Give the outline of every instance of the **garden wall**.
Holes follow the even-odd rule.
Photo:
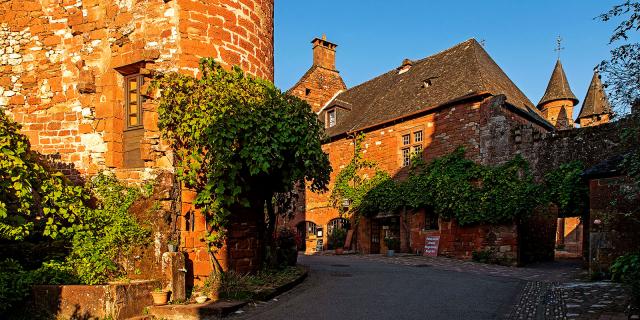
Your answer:
[[[438,255],[468,260],[472,258],[474,252],[485,252],[495,262],[508,265],[516,265],[518,260],[518,234],[516,224],[492,225],[478,225],[460,226],[453,220],[448,220],[439,219],[439,230],[431,230],[425,229],[424,221],[424,209],[414,213],[408,213],[406,220],[410,226],[410,242],[407,247],[405,243],[404,228],[401,228],[401,246],[404,251],[423,253],[427,236],[440,236]]]
[[[634,200],[631,195],[622,197],[622,189],[632,190],[630,178],[622,176],[614,176],[589,180],[590,202],[590,218],[588,224],[591,235],[588,252],[590,272],[600,272],[607,271],[614,259],[627,253],[640,251],[640,222],[637,217],[624,215],[630,212],[637,212],[640,207],[640,200],[636,194]],[[594,223],[597,218],[602,222],[598,225]]]
[[[86,285],[39,285],[33,287],[33,303],[36,311],[48,313],[56,318],[67,319],[87,319],[96,318],[101,319],[110,317],[116,320],[129,318],[143,314],[144,308],[153,304],[151,292],[160,285],[160,281],[133,281],[129,283],[115,283],[107,285],[90,286]]]

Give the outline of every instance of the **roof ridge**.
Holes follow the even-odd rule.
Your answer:
[[[487,83],[485,77],[484,78],[483,68],[480,67],[480,63],[478,59],[478,54],[477,50],[479,46],[483,51],[485,49],[481,48],[479,43],[472,38],[471,40],[474,40],[470,43],[474,43],[477,44],[472,47],[473,53],[473,57],[475,64],[475,66],[479,75],[480,82],[482,87],[482,89],[487,90]]]

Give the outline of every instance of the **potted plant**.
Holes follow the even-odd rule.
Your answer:
[[[168,303],[170,291],[162,288],[161,287],[157,287],[151,292],[154,304],[155,305],[165,305]]]
[[[175,240],[169,240],[167,243],[168,248],[169,252],[177,252],[177,241]]]
[[[336,228],[331,235],[331,241],[335,249],[335,253],[336,255],[340,255],[344,253],[344,248],[346,237],[347,232],[345,229],[341,228]]]
[[[393,237],[386,237],[385,236],[384,241],[387,247],[387,256],[390,257],[394,256],[395,251],[394,248],[396,248],[399,242],[397,238]]]

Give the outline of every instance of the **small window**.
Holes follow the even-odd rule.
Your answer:
[[[136,74],[125,77],[125,106],[126,128],[128,129],[140,127],[142,124],[142,108],[143,98],[139,91],[143,83],[143,79],[142,75]]]
[[[423,133],[421,129],[420,131],[418,131],[414,132],[414,143],[422,142],[423,140]]]
[[[335,110],[331,110],[327,112],[328,122],[328,127],[332,127],[336,125],[336,112]]]
[[[439,229],[439,225],[438,221],[439,219],[438,215],[434,211],[432,207],[427,207],[425,210],[425,222],[424,229],[427,230],[437,230]]]
[[[409,145],[410,143],[410,135],[408,134],[402,136],[402,144],[405,145]]]
[[[421,154],[422,150],[422,145],[417,145],[413,147],[413,154],[414,156],[419,155]]]
[[[405,167],[410,165],[411,157],[410,149],[408,148],[404,148],[406,149],[402,149],[402,166]]]
[[[307,88],[305,88],[305,96],[309,96],[311,92],[311,89]]]
[[[124,77],[124,121],[123,144],[123,162],[124,168],[143,168],[145,164],[141,152],[141,142],[144,136],[143,119],[143,112],[142,105],[144,101],[144,97],[141,93],[141,88],[144,82],[143,76],[139,74],[132,74]]]

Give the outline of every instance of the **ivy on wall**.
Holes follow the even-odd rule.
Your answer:
[[[582,171],[580,162],[567,164],[548,174],[547,179],[543,184],[536,183],[526,160],[519,156],[501,165],[495,166],[483,166],[465,157],[465,150],[461,147],[449,154],[435,159],[429,164],[424,163],[418,155],[413,159],[407,179],[400,181],[393,180],[388,174],[377,169],[376,164],[363,158],[361,146],[364,136],[360,135],[355,138],[355,151],[353,159],[338,175],[331,197],[331,204],[343,213],[366,216],[372,216],[382,212],[397,212],[403,207],[416,209],[430,207],[440,216],[447,219],[454,219],[461,225],[481,223],[497,224],[525,218],[532,213],[535,207],[553,202],[558,204],[568,215],[582,213],[586,199],[586,187],[580,177]],[[349,199],[352,205],[347,208],[343,205],[344,199]],[[375,172],[371,178],[367,176],[371,171]]]

